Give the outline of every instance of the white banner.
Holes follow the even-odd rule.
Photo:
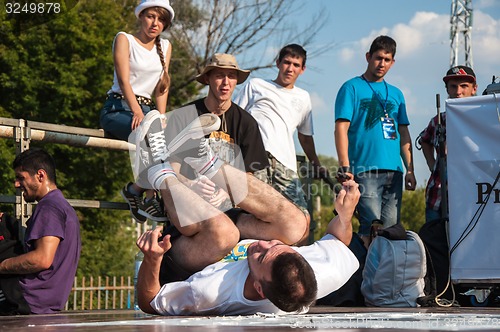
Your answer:
[[[465,280],[495,280],[500,281],[500,182],[499,178],[500,170],[500,94],[446,100],[447,121],[446,128],[448,155],[447,159],[448,169],[449,226],[451,261],[451,276],[452,280],[460,283]]]

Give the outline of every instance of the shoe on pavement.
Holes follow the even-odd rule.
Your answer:
[[[146,222],[147,218],[139,213],[139,210],[142,205],[143,200],[142,197],[136,196],[131,193],[128,191],[128,187],[133,183],[130,182],[124,186],[120,192],[121,195],[128,204],[129,206],[130,213],[133,219],[135,219],[137,223],[142,223]]]

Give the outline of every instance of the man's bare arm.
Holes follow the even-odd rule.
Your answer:
[[[27,253],[14,257],[6,259],[0,263],[0,274],[27,274],[36,273],[48,269],[52,265],[60,240],[58,237],[52,236],[45,236],[35,241],[35,249]]]
[[[140,236],[136,243],[139,248],[144,254],[144,258],[139,271],[137,283],[138,303],[142,311],[152,314],[157,314],[150,304],[160,290],[161,286],[159,280],[160,269],[163,255],[166,252],[171,248],[170,237],[169,235],[165,236],[160,243],[158,240],[161,234],[161,227],[146,232]]]
[[[335,203],[335,208],[338,214],[334,219],[332,219],[327,227],[326,233],[334,235],[336,237],[346,245],[350,244],[352,237],[352,218],[360,196],[359,186],[354,180],[348,180],[343,183],[342,188],[337,196]]]

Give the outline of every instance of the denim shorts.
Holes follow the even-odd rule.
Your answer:
[[[112,137],[122,140],[127,141],[132,130],[131,130],[133,114],[126,100],[122,98],[116,98],[113,94],[109,94],[101,111],[100,116],[100,124],[106,133]],[[139,103],[143,113],[146,114],[151,110],[154,105],[147,105],[143,103]]]
[[[264,170],[255,173],[254,175],[261,180],[270,185],[298,207],[303,212],[308,215],[307,203],[300,179],[298,177],[297,173],[289,169],[280,162],[269,153],[268,154],[268,158],[270,167]]]

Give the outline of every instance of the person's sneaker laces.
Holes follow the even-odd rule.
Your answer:
[[[160,113],[156,110],[152,110],[146,114],[138,129],[136,136],[136,150],[134,170],[136,175],[153,165],[166,161],[170,154],[177,150],[181,146],[189,139],[199,139],[212,132],[220,127],[220,119],[217,115],[210,113],[203,114],[197,117],[175,136],[173,140],[166,146],[164,130],[162,127]]]
[[[126,200],[129,206],[130,213],[133,218],[134,219],[139,223],[144,223],[147,219],[147,218],[139,213],[139,209],[141,206],[143,201],[142,197],[136,196],[129,192],[128,187],[132,184],[131,182],[126,185],[122,189],[120,192],[121,196]]]
[[[158,222],[164,222],[168,221],[168,217],[166,216],[164,211],[162,202],[156,196],[149,200],[145,200],[143,204],[139,210],[139,214],[153,221]]]
[[[134,167],[135,169],[135,174],[138,175],[146,169],[153,165],[165,160],[168,156],[164,131],[162,127],[160,113],[156,110],[152,110],[146,114],[138,129],[136,136],[136,158]]]
[[[224,163],[213,151],[210,146],[208,139],[202,138],[200,144],[197,157],[187,157],[183,160],[188,164],[201,175],[211,178],[216,174],[218,170]]]

